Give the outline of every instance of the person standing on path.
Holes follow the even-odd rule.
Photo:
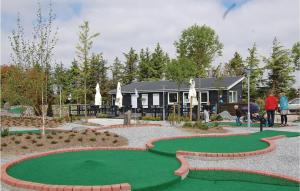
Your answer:
[[[282,93],[284,92],[280,93],[280,98],[279,102],[280,108],[281,121],[281,125],[279,126],[287,126],[287,122],[288,106],[288,100],[284,93]]]
[[[273,91],[270,91],[269,94],[265,100],[265,109],[267,113],[267,119],[269,127],[273,127],[274,126],[274,122],[275,112],[277,110],[278,106],[278,102],[277,98],[273,95]]]
[[[236,124],[237,126],[241,126],[242,124],[240,120],[241,116],[241,110],[240,110],[238,105],[234,105],[234,107],[236,115]]]

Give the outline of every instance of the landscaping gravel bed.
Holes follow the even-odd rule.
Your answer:
[[[206,168],[212,167],[233,168],[242,168],[252,170],[259,170],[277,173],[294,177],[300,178],[300,149],[299,151],[300,143],[300,137],[294,137],[292,138],[287,138],[276,140],[275,143],[277,145],[276,150],[270,153],[247,158],[233,159],[220,159],[214,158],[192,157],[186,157],[191,167]]]

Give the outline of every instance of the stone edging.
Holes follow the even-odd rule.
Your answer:
[[[290,176],[283,175],[275,173],[263,171],[257,170],[250,170],[238,168],[189,168],[189,170],[194,171],[221,171],[238,172],[246,173],[257,174],[267,176],[269,176],[277,178],[285,179],[292,182],[299,183],[300,183],[300,179],[299,178],[295,178]]]
[[[105,147],[107,148],[101,147],[97,147],[93,148],[86,148],[68,149],[64,149],[52,151],[45,152],[28,156],[23,157],[19,159],[9,162],[1,166],[1,181],[11,186],[28,189],[46,191],[102,191],[130,191],[132,186],[128,183],[123,183],[110,185],[92,186],[86,186],[64,185],[55,185],[36,183],[17,179],[10,176],[6,172],[8,168],[25,160],[36,158],[48,155],[61,153],[68,152],[85,151],[90,150],[139,150],[144,151],[147,149],[143,148],[123,148]]]
[[[262,138],[261,141],[268,143],[269,145],[267,148],[254,151],[245,152],[233,153],[220,153],[202,152],[182,151],[176,151],[176,155],[189,156],[211,157],[226,158],[236,158],[254,156],[271,152],[277,147],[273,141],[274,140],[286,137],[287,136],[281,135],[277,135],[279,136],[275,136],[266,138]],[[154,139],[151,140],[146,143],[146,149],[150,149],[154,147],[153,143],[157,141],[164,140],[171,140],[179,138],[184,138],[205,137],[217,137],[230,136],[245,135],[249,135],[249,133],[239,133],[237,134],[212,134],[200,135],[184,136],[166,137]]]
[[[183,156],[176,156],[177,160],[181,163],[181,167],[174,172],[174,173],[176,176],[180,176],[182,180],[188,175],[189,171],[189,165],[187,161],[185,160]]]

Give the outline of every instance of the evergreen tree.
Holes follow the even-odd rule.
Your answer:
[[[152,76],[151,59],[150,51],[147,47],[145,52],[144,49],[141,49],[140,54],[140,61],[138,67],[138,77],[139,81],[144,81],[150,79]]]
[[[102,54],[93,55],[95,54],[93,54],[90,61],[90,74],[88,80],[88,89],[89,87],[90,96],[89,100],[92,104],[94,102],[95,88],[97,83],[99,83],[102,99],[102,101],[107,101],[108,97],[109,86],[109,82],[107,74],[108,67],[106,66],[106,62],[103,58]]]
[[[153,79],[157,80],[161,79],[165,71],[166,65],[169,61],[169,57],[168,56],[161,48],[159,43],[157,43],[157,45],[154,51],[151,55],[151,70],[152,72],[150,78]]]
[[[69,70],[67,70],[67,91],[68,97],[70,93],[72,97],[72,102],[76,102],[77,104],[81,103],[83,99],[82,98],[84,94],[84,92],[82,88],[81,87],[83,83],[82,79],[80,77],[80,69],[76,60],[74,60],[71,64],[71,66]]]
[[[250,80],[250,97],[256,99],[256,98],[261,96],[258,92],[259,89],[262,84],[261,80],[262,80],[263,71],[261,67],[260,69],[259,62],[259,60],[257,56],[257,51],[256,44],[254,43],[252,48],[250,48],[248,49],[249,53],[249,55],[246,59],[245,64],[245,68],[247,68],[251,69]],[[247,91],[243,91],[243,98],[246,99],[247,95]],[[244,84],[245,90],[248,88],[245,79]]]
[[[297,42],[293,45],[292,50],[292,61],[294,64],[296,70],[300,70],[300,42]]]
[[[117,87],[117,83],[119,82],[123,83],[122,79],[124,78],[124,65],[122,64],[118,58],[117,56],[114,60],[113,64],[111,68],[112,77],[111,84],[111,88],[114,89]]]
[[[236,52],[235,51],[234,56],[225,66],[225,71],[226,75],[231,76],[243,76],[245,72],[244,71],[244,67],[242,58],[238,52]]]
[[[137,76],[137,68],[138,56],[133,48],[131,48],[127,54],[125,52],[124,55],[126,60],[125,63],[125,68],[124,70],[125,74],[123,79],[123,83],[126,84],[128,84],[135,80]]]
[[[266,60],[267,64],[265,69],[268,69],[268,85],[270,89],[274,90],[276,94],[278,94],[283,91],[284,92],[289,92],[287,91],[291,88],[293,81],[294,83],[294,75],[293,77],[292,73],[294,70],[293,64],[289,56],[289,51],[282,46],[279,41],[275,38],[274,37],[271,56],[270,58]]]

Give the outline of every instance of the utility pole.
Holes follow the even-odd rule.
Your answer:
[[[200,115],[201,101],[201,90],[200,92],[201,83],[200,76],[198,79],[198,101],[197,116],[197,121],[200,121]]]

